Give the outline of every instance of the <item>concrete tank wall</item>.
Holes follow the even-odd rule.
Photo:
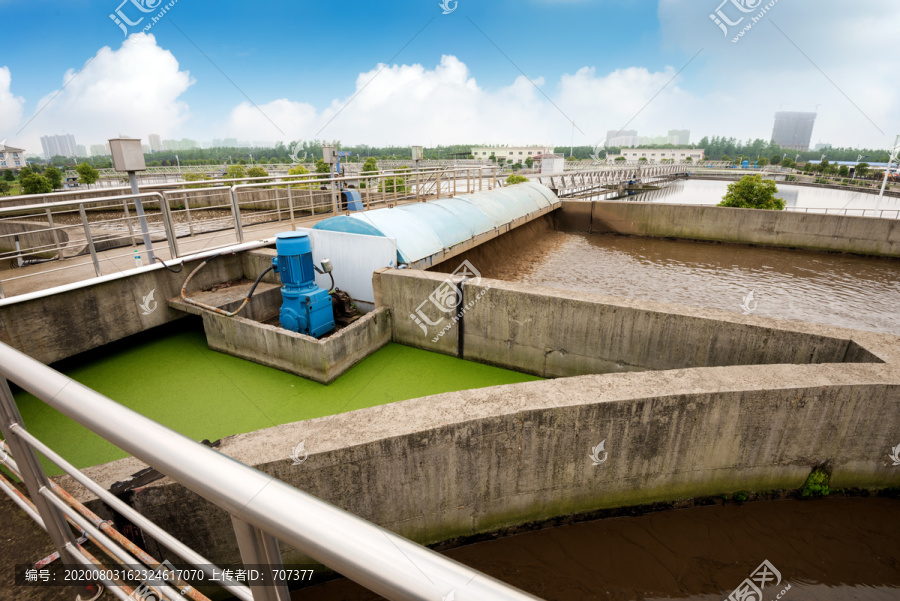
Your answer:
[[[224,439],[218,450],[333,504],[419,542],[427,544],[595,510],[732,493],[799,488],[813,467],[827,465],[832,471],[832,487],[882,488],[900,485],[900,470],[887,458],[900,426],[900,354],[897,339],[861,333],[855,341],[890,360],[890,364],[740,366],[586,376],[449,393],[285,425]],[[230,522],[225,513],[171,481],[163,480],[141,488],[131,497],[134,507],[216,562],[229,562],[238,559]],[[136,460],[128,459],[84,470],[105,485],[121,479],[143,467]],[[290,460],[291,450],[303,440],[310,458],[298,466]],[[592,449],[604,441],[605,450],[597,466],[591,458]],[[82,499],[91,497],[82,488],[63,478]],[[296,552],[282,547],[287,559],[296,559]]]
[[[598,233],[613,233],[797,248],[891,257],[900,257],[900,220],[823,214],[687,205],[606,201],[563,201],[560,213],[560,227],[565,230]]]
[[[405,270],[381,270],[375,274],[376,303],[391,308],[393,315],[393,338],[395,342],[546,377],[731,365],[834,363],[879,360],[847,337],[822,335],[823,330],[809,324],[734,314],[722,311],[636,300],[485,279],[458,284],[463,296],[464,315],[453,324],[453,314],[442,313],[429,300],[448,280],[448,274]]]

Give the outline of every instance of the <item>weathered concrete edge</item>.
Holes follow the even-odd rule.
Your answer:
[[[588,231],[582,222],[586,221],[591,232],[611,232],[628,235],[675,238],[728,243],[793,248],[896,258],[900,257],[900,220],[786,211],[772,211],[679,204],[612,201],[563,201],[561,211],[566,216],[559,221],[567,230]],[[580,205],[591,204],[591,213],[586,217]]]
[[[380,307],[330,337],[321,340],[238,316],[228,317],[206,310],[200,310],[208,343],[210,349],[228,354],[327,384],[332,382],[359,362],[391,341],[391,316],[389,308]]]
[[[742,366],[587,376],[448,393],[300,422],[224,438],[218,451],[421,543],[430,544],[548,518],[596,510],[738,492],[799,487],[813,466],[830,464],[833,487],[883,488],[900,485],[900,473],[886,458],[900,423],[900,373],[882,364]],[[204,551],[222,562],[234,553],[233,542],[215,533],[229,523],[216,517],[219,511],[166,478],[138,491],[136,508],[194,540],[212,541]],[[105,486],[139,469],[141,464],[132,458],[83,470]],[[588,454],[603,439],[612,458],[607,466],[592,467]],[[290,451],[303,440],[310,458],[300,466],[291,465]],[[92,497],[65,476],[62,484],[83,500]]]

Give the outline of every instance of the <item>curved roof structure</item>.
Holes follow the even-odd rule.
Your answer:
[[[478,236],[506,225],[536,212],[541,214],[559,205],[560,199],[548,188],[538,183],[527,182],[517,185],[421,203],[415,203],[330,218],[316,224],[313,229],[395,238],[397,242],[398,263],[410,264],[432,256]]]

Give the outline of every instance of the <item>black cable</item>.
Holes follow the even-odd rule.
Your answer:
[[[328,272],[331,280],[331,289],[329,290],[329,294],[331,294],[335,289],[335,284],[332,272]]]
[[[245,300],[249,300],[253,295],[258,285],[266,274],[275,269],[274,264],[260,274],[254,283],[247,296]]]
[[[176,271],[167,265],[165,264],[163,260],[157,257],[154,257],[156,261],[160,262],[163,266],[171,272],[174,273],[180,273],[182,272],[184,268],[184,264],[182,263],[180,269]]]

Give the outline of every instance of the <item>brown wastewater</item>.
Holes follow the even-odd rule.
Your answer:
[[[543,529],[472,544],[447,551],[445,555],[544,599],[562,601],[598,600],[773,601],[875,601],[900,599],[900,498],[835,497],[812,500],[775,500],[739,504],[720,500],[714,505],[603,519]],[[853,328],[900,334],[900,261],[782,249],[556,231],[551,218],[544,218],[434,269],[450,273],[465,258],[485,277],[554,288],[590,292]],[[368,601],[382,598],[347,580],[341,579],[295,593],[294,598],[309,601]],[[739,588],[766,561],[777,570],[779,581],[769,581],[761,597],[741,594]]]
[[[540,530],[461,547],[445,552],[447,556],[548,601],[682,601],[731,601],[729,596],[767,560],[781,579],[767,581],[762,596],[734,596],[735,601],[884,601],[900,599],[900,515],[900,500],[881,498],[829,498],[812,500],[788,500],[719,505],[657,512],[635,517],[610,518]],[[294,593],[293,599],[307,601],[374,601],[382,598],[343,578]]]

